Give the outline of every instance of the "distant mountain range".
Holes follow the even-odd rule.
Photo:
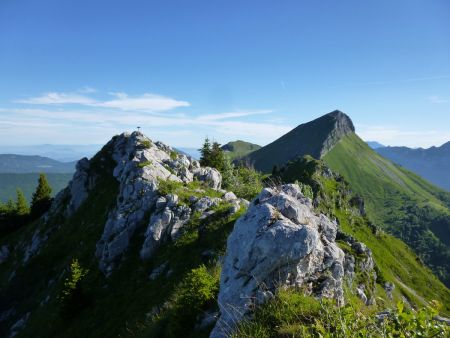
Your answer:
[[[31,196],[35,190],[38,182],[39,173],[46,173],[49,182],[52,188],[54,195],[67,186],[75,170],[76,161],[70,162],[61,162],[47,157],[37,156],[31,156],[11,154],[0,154],[0,202],[5,202],[9,199],[15,199],[17,187],[21,189],[30,202]]]
[[[27,145],[23,146],[7,145],[0,145],[0,154],[34,155],[38,155],[44,157],[48,157],[58,161],[67,162],[76,161],[84,157],[92,157],[95,153],[101,149],[102,145],[93,144],[89,145],[64,145],[44,144],[39,145]]]
[[[450,142],[448,142],[439,147],[433,147],[426,149],[421,148],[415,149],[404,147],[382,147],[374,149],[382,156],[414,172],[440,187],[450,191]]]
[[[48,173],[73,173],[75,170],[76,161],[70,162],[61,162],[47,157],[37,156],[33,156],[10,154],[0,154],[0,173]]]
[[[386,147],[386,146],[376,141],[367,141],[366,143],[373,149],[383,148]]]

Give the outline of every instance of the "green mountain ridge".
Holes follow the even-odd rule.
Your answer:
[[[355,134],[350,134],[341,139],[334,148],[322,158],[331,168],[344,176],[354,191],[364,197],[368,214],[375,223],[379,224],[411,246],[418,254],[446,284],[450,286],[450,268],[448,264],[450,260],[450,212],[449,207],[450,193],[436,187],[414,174],[382,157],[375,152]]]
[[[244,160],[254,165],[256,169],[264,172],[277,171],[289,162],[305,155],[310,155],[317,159],[323,159],[331,169],[342,175],[349,183],[352,189],[366,200],[367,212],[370,219],[410,245],[415,251],[447,285],[450,285],[450,250],[449,246],[450,236],[450,194],[426,181],[422,178],[382,157],[373,150],[356,135],[351,118],[339,111],[334,111],[308,123],[302,124],[270,144],[246,156]]]
[[[242,162],[251,164],[258,170],[269,174],[275,166],[279,167],[284,165],[289,161],[295,159],[300,156],[310,155],[316,158],[320,158],[339,141],[341,137],[353,132],[355,129],[349,116],[338,110],[332,112],[307,123],[300,125],[278,139],[256,151],[253,152],[243,158]]]
[[[234,160],[249,154],[261,148],[261,146],[259,145],[244,141],[240,140],[236,140],[238,141],[232,141],[227,143],[221,147],[225,152],[225,154],[231,159],[229,160]]]

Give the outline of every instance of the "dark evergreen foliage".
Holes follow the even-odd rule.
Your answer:
[[[52,189],[49,184],[47,180],[46,175],[42,173],[39,177],[38,184],[37,188],[32,197],[31,208],[31,218],[36,219],[46,212],[50,207],[52,199],[51,195]]]

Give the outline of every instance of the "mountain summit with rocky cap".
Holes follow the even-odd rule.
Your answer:
[[[251,164],[258,170],[265,172],[270,172],[274,165],[281,166],[285,164],[289,161],[305,155],[310,155],[318,159],[322,157],[340,141],[345,135],[356,132],[353,123],[349,116],[338,110],[336,110],[325,115],[310,122],[302,124],[268,145],[250,154],[244,158],[244,161]]]

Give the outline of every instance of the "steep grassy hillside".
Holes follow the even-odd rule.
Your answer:
[[[395,293],[399,300],[403,296],[418,304],[423,304],[424,300],[439,299],[445,304],[447,311],[450,311],[450,292],[431,272],[421,261],[413,251],[402,241],[386,233],[372,223],[362,210],[365,201],[353,193],[351,189],[352,185],[339,175],[335,174],[328,169],[323,162],[308,156],[291,162],[280,170],[276,176],[284,182],[293,182],[298,181],[311,187],[317,209],[331,217],[336,217],[343,232],[366,244],[372,250],[378,270],[379,284],[385,281],[393,282],[397,287]],[[342,248],[345,250],[345,243]]]
[[[25,173],[21,174],[5,173],[0,173],[0,202],[5,202],[9,199],[15,200],[16,196],[16,189],[19,188],[23,191],[29,202],[31,197],[37,186],[39,175],[38,173]],[[53,190],[52,191],[53,196],[57,194],[61,190],[66,187],[73,174],[65,173],[48,173],[46,175]]]
[[[300,125],[273,142],[254,152],[243,158],[242,162],[252,164],[255,169],[267,173],[271,173],[275,166],[281,167],[289,161],[305,155],[310,155],[316,158],[319,158],[330,149],[346,134],[354,132],[354,127],[352,122],[348,116],[340,111],[336,110],[310,122]]]
[[[365,198],[367,213],[371,220],[403,240],[413,248],[418,254],[446,284],[450,286],[450,268],[448,264],[450,260],[450,213],[449,209],[450,194],[434,186],[412,173],[383,158],[375,152],[354,133],[345,137],[329,152],[322,158],[330,167],[345,177],[354,191]]]
[[[248,142],[247,142],[240,140],[236,140],[238,141],[229,142],[221,147],[225,152],[225,153],[230,159],[231,161],[249,154],[261,148],[259,145]]]

